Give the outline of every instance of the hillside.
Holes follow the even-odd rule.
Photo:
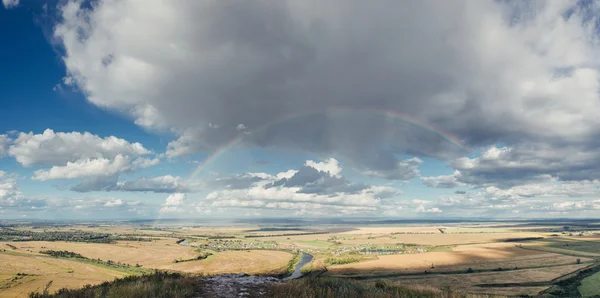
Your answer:
[[[448,298],[469,297],[489,297],[485,295],[473,295],[455,292],[450,289],[441,290],[433,288],[420,286],[410,287],[394,285],[381,281],[367,283],[348,279],[327,277],[311,277],[283,282],[272,277],[267,277],[240,275],[227,275],[207,277],[188,275],[176,273],[154,272],[156,273],[140,276],[132,276],[94,286],[89,286],[79,289],[62,289],[53,294],[49,293],[30,293],[29,298],[42,298],[127,297],[131,298],[138,297],[180,297],[236,297],[240,296],[249,297],[355,297],[391,298],[396,297],[444,297]]]

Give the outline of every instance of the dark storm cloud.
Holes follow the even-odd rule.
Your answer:
[[[362,1],[273,1],[243,2],[190,0],[161,3],[170,13],[157,18],[146,16],[153,11],[125,1],[101,1],[87,12],[75,1],[66,1],[54,33],[66,53],[64,57],[68,76],[92,104],[129,114],[137,124],[150,129],[171,131],[178,139],[169,144],[166,154],[172,158],[201,151],[210,152],[235,140],[249,146],[277,147],[344,156],[362,173],[386,179],[406,180],[419,175],[416,160],[402,160],[398,156],[405,154],[450,160],[470,153],[469,148],[485,148],[496,143],[520,149],[526,143],[549,150],[569,145],[573,151],[588,150],[590,159],[554,163],[555,156],[541,157],[520,166],[488,165],[487,161],[471,168],[455,166],[462,174],[458,182],[477,185],[494,183],[512,185],[525,181],[537,181],[549,175],[568,180],[596,175],[598,147],[589,146],[600,129],[598,117],[600,110],[596,32],[588,14],[580,5],[558,1],[542,2],[533,10],[516,5],[511,1],[396,1],[386,3]],[[519,155],[501,161],[519,163]],[[159,3],[150,1],[143,6],[150,8]],[[571,70],[555,76],[559,69]]]

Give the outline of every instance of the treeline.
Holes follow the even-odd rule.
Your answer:
[[[129,235],[113,235],[105,233],[101,233],[84,231],[79,230],[75,231],[45,231],[41,232],[26,230],[0,229],[0,241],[62,241],[77,242],[100,243],[113,243],[116,241],[133,241],[150,242],[159,238],[137,237]]]
[[[306,233],[294,233],[278,234],[258,235],[245,235],[244,238],[252,238],[271,237],[284,237],[293,236],[310,235],[325,234],[329,234],[329,232],[310,232]]]
[[[503,240],[503,242],[519,242],[523,241],[540,240],[545,238],[543,237],[524,237],[522,238],[508,238]]]
[[[79,242],[102,243],[113,243],[114,241],[110,234],[81,231],[82,230],[74,231],[50,231],[38,232],[23,230],[2,229],[0,232],[0,241],[62,241]]]
[[[57,258],[64,258],[75,259],[89,263],[92,263],[106,266],[119,269],[135,269],[135,271],[145,272],[148,271],[140,267],[142,266],[138,264],[134,266],[125,263],[115,262],[111,260],[106,261],[99,259],[95,259],[89,258],[77,253],[64,250],[65,251],[45,250],[39,253],[44,254]]]
[[[64,250],[65,251],[45,250],[44,251],[40,251],[41,254],[46,254],[54,257],[69,258],[74,258],[89,259],[77,253]]]
[[[194,258],[188,259],[176,259],[175,258],[174,263],[188,262],[190,261],[203,260],[214,254],[207,252],[202,252],[201,254]]]

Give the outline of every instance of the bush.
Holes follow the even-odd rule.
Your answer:
[[[473,273],[474,271],[470,266],[467,270],[467,273]]]

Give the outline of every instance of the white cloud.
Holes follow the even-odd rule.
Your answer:
[[[119,199],[112,199],[105,202],[104,206],[109,207],[121,206],[125,204],[125,202],[123,200]]]
[[[103,138],[86,132],[85,133],[73,132],[67,133],[59,132],[55,133],[52,129],[47,129],[42,134],[26,133],[20,133],[9,149],[9,155],[13,156],[18,162],[24,166],[45,165],[58,165],[81,160],[100,158],[114,159],[117,155],[128,156],[136,156],[150,154],[151,152],[144,148],[142,144],[138,143],[130,143],[126,140],[111,136]]]
[[[305,162],[305,166],[311,167],[319,171],[326,172],[333,176],[338,176],[342,170],[339,166],[339,164],[337,160],[333,158],[329,158],[331,159],[321,162],[317,162],[310,160],[309,160]]]
[[[69,162],[64,166],[54,166],[47,170],[36,170],[33,175],[32,179],[42,181],[56,179],[72,179],[93,176],[111,176],[131,168],[130,160],[122,155],[116,155],[113,160],[103,158],[79,160],[75,162]]]
[[[421,179],[426,186],[437,188],[452,188],[467,185],[457,180],[457,178],[461,176],[459,171],[455,171],[452,175],[446,175],[430,177],[421,177]]]
[[[352,184],[338,174],[343,170],[335,159],[329,159],[324,162],[307,161],[299,170],[291,170],[273,175],[255,173],[235,176],[234,179],[224,179],[227,189],[213,191],[206,196],[206,200],[212,201],[211,206],[216,207],[223,207],[269,209],[296,209],[300,214],[325,215],[362,214],[373,214],[383,206],[382,201],[401,195],[401,190],[387,186],[374,186],[359,184]]]
[[[160,158],[155,158],[151,159],[145,158],[138,158],[132,162],[134,167],[143,168],[147,168],[153,166],[154,166],[160,163]]]
[[[437,207],[429,208],[427,208],[422,204],[415,209],[416,212],[421,213],[440,213],[443,211]]]
[[[184,193],[175,193],[170,195],[166,198],[165,202],[160,210],[160,212],[179,212],[184,211],[180,208],[184,203],[186,196]]]
[[[3,6],[7,9],[9,9],[17,7],[19,4],[20,0],[2,0]]]
[[[51,168],[36,170],[33,177],[35,180],[68,179],[96,176],[108,176],[139,167],[147,167],[158,164],[160,160],[158,158],[150,159],[140,157],[152,153],[139,143],[131,143],[125,140],[112,136],[102,138],[87,132],[83,133],[75,132],[65,133],[61,132],[55,133],[52,129],[47,129],[42,134],[26,133],[20,133],[9,148],[8,153],[16,159],[22,166],[52,166]],[[132,158],[137,158],[131,163]]]

